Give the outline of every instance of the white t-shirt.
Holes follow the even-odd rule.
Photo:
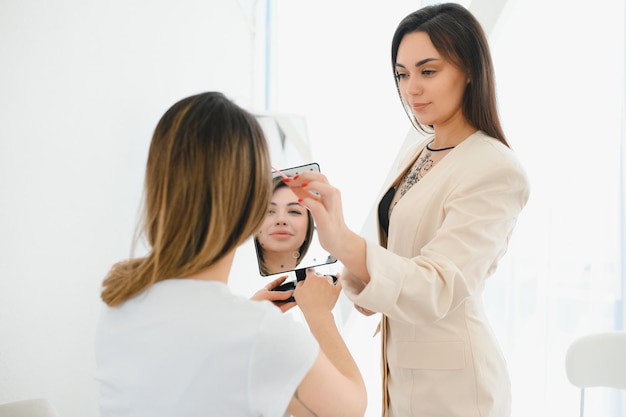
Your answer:
[[[100,401],[101,417],[176,417],[283,416],[297,387],[312,366],[320,347],[305,325],[284,314],[268,301],[254,301],[232,294],[227,286],[221,282],[184,279],[169,279],[157,283],[143,293],[117,307],[105,307],[99,322],[96,335],[97,380],[100,384]]]

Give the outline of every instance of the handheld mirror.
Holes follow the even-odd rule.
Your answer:
[[[332,257],[320,244],[315,224],[312,216],[308,209],[299,203],[297,197],[282,180],[281,172],[290,177],[306,171],[320,172],[319,164],[314,163],[283,169],[273,174],[273,190],[266,216],[260,230],[254,237],[254,241],[260,274],[265,276],[296,271],[296,276],[300,277],[306,269],[329,264],[336,262],[336,258]]]

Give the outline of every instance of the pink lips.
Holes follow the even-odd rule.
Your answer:
[[[413,103],[411,106],[414,111],[419,112],[423,110],[427,107],[429,103]]]
[[[286,239],[291,237],[292,235],[292,234],[285,231],[278,231],[270,233],[271,236],[276,238],[279,239]]]

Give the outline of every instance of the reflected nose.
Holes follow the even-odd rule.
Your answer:
[[[287,223],[285,219],[285,213],[282,212],[282,211],[277,214],[277,216],[275,222],[276,225],[286,225]]]

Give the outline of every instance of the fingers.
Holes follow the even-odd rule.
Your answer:
[[[331,275],[333,274],[326,274],[326,275],[316,272],[314,268],[307,268],[306,274],[307,272],[306,278],[312,276],[325,278],[329,283],[334,284],[341,285],[339,282],[339,274]],[[300,281],[298,284],[302,282],[304,281]]]
[[[289,276],[285,275],[280,277],[279,277],[266,284],[263,288],[263,290],[270,291],[282,284],[286,279]]]
[[[306,316],[306,310],[310,311],[315,310],[332,310],[336,302],[341,291],[341,285],[337,286],[332,284],[332,277],[313,274],[314,275],[308,275],[306,279],[298,283],[294,292],[294,298]]]
[[[293,295],[293,291],[268,291],[266,295],[265,294],[265,299],[266,299],[273,302],[278,301],[284,301],[291,297]]]
[[[328,195],[334,188],[328,182],[327,178],[322,174],[315,172],[305,172],[295,176],[284,181],[298,197],[309,202],[319,201],[324,195]]]
[[[328,181],[325,175],[321,173],[312,171],[306,171],[294,176],[283,180],[290,185],[295,184],[300,187],[303,182],[311,183],[309,182],[317,182],[324,183],[328,184]]]
[[[297,305],[295,301],[286,301],[293,295],[293,291],[280,291],[262,290],[257,293],[253,299],[260,300],[266,300],[272,302],[276,306],[284,313],[292,308]],[[273,282],[283,282],[277,279]]]
[[[291,190],[298,196],[299,202],[311,212],[315,220],[322,247],[332,253],[342,248],[337,246],[342,239],[341,235],[345,235],[347,227],[344,221],[340,190],[332,186],[321,173],[307,172],[294,177],[287,183]]]
[[[285,300],[291,296],[292,291],[272,291],[276,288],[283,283],[287,279],[287,275],[276,278],[272,281],[268,283],[261,289],[256,292],[251,298],[252,300],[261,301],[261,300],[278,301]]]

